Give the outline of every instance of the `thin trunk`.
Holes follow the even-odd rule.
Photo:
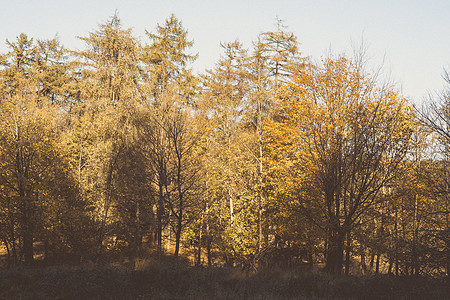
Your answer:
[[[168,227],[168,231],[166,245],[167,252],[169,253],[171,249],[171,240],[172,236],[171,235],[172,233],[171,226],[169,223]]]
[[[351,244],[351,237],[350,232],[347,233],[346,246],[346,252],[345,269],[345,275],[348,276],[350,271],[350,262]]]
[[[376,264],[375,274],[379,275],[377,274],[379,274],[380,260],[381,254],[377,253]]]
[[[382,207],[381,210],[381,220],[379,234],[378,239],[379,237],[379,241],[384,241],[384,227],[385,223],[384,216],[385,212],[384,211],[384,207]],[[376,268],[375,273],[378,274],[379,274],[380,262],[381,254],[378,249],[377,251]]]
[[[362,274],[365,275],[366,275],[367,271],[366,261],[365,254],[365,250],[363,249],[362,248],[360,256],[361,264]]]
[[[375,261],[375,251],[371,250],[371,256],[369,264],[369,268],[370,274],[373,270],[373,265]]]
[[[14,265],[17,265],[18,261],[17,250],[15,237],[12,241],[12,247],[11,245],[12,249],[13,261]]]
[[[163,218],[164,201],[163,196],[163,187],[161,181],[159,181],[159,194],[158,198],[157,215],[157,250],[158,256],[162,256],[162,246],[163,222],[162,218]]]
[[[233,196],[231,190],[230,184],[228,182],[227,186],[227,190],[229,198],[229,202],[230,222],[230,226],[231,230],[233,230],[234,224],[234,205]],[[230,164],[231,162],[231,152],[230,154],[231,146],[231,142],[230,135],[227,139],[227,145],[228,155],[227,160],[228,170],[232,169],[231,168]],[[229,178],[229,179],[231,183],[231,178]]]
[[[418,228],[418,222],[417,218],[418,210],[418,196],[416,193],[415,198],[414,212],[413,229],[413,239],[412,243],[413,243],[412,247],[412,251],[411,256],[412,254],[411,267],[411,275],[418,275],[418,267],[419,269],[418,262],[417,248]]]
[[[446,246],[446,254],[447,258],[446,267],[446,272],[447,280],[450,284],[450,241],[448,240],[447,239]]]
[[[206,247],[207,253],[208,267],[211,267],[212,263],[211,250],[211,239],[210,226],[209,221],[210,223],[209,206],[209,197],[210,199],[209,190],[209,171],[207,171],[207,175],[206,188],[207,192],[206,211],[206,219],[207,217],[206,225]],[[209,147],[209,139],[207,139],[207,147]]]
[[[176,238],[175,253],[174,252],[175,257],[178,257],[179,253],[180,246],[180,242],[182,229],[181,218],[178,218],[177,227],[175,234],[176,234]]]
[[[444,167],[445,177],[445,191],[446,209],[449,213],[450,209],[450,202],[448,197],[449,193],[448,176],[448,164],[449,160],[448,143],[446,143],[445,150],[445,163]],[[446,244],[446,265],[445,263],[446,276],[447,282],[450,283],[450,240],[448,236],[447,235]],[[450,214],[448,213],[446,215],[446,224],[447,232],[450,228]],[[448,133],[448,129],[447,127],[447,131]]]
[[[78,167],[78,183],[81,184],[81,180],[82,176],[81,177],[82,165],[82,147],[80,142],[79,156]]]
[[[16,155],[16,162],[18,192],[21,203],[20,207],[21,211],[22,219],[21,219],[23,228],[22,235],[23,242],[22,246],[22,253],[24,257],[25,264],[30,265],[33,263],[33,255],[34,251],[33,246],[33,208],[32,210],[29,194],[26,190],[26,183],[25,181],[28,176],[27,171],[23,150],[20,145]],[[20,140],[18,135],[17,140],[18,142]],[[27,163],[31,165],[31,161]]]
[[[171,245],[171,240],[172,236],[171,236],[173,228],[173,226],[171,224],[172,214],[170,210],[169,211],[169,219],[170,221],[167,227],[167,234],[166,249],[168,253],[170,253]]]
[[[184,204],[184,200],[182,186],[182,178],[181,174],[182,168],[182,153],[177,151],[177,185],[179,201],[179,206],[177,227],[176,236],[176,240],[175,257],[178,257],[180,245],[181,235],[182,231],[182,227]]]
[[[258,244],[258,251],[261,251],[262,247],[262,241],[263,237],[262,228],[262,215],[263,213],[261,205],[259,208],[259,217],[258,222],[259,227]]]
[[[389,258],[388,274],[392,274],[392,272],[394,261],[392,257]]]
[[[179,253],[181,237],[182,230],[182,226],[183,208],[183,199],[181,195],[180,198],[180,206],[178,214],[177,222],[177,226],[175,234],[176,234],[175,256],[176,257],[178,257]]]
[[[396,207],[395,209],[395,221],[394,225],[395,237],[394,258],[395,270],[395,275],[398,276],[399,267],[398,262],[399,255],[398,246],[399,248],[398,242],[399,244],[398,235],[398,212]]]
[[[33,226],[32,221],[33,223],[32,209],[29,207],[30,203],[28,203],[27,198],[24,192],[20,192],[21,196],[23,200],[23,220],[24,230],[22,235],[23,241],[23,249],[22,247],[25,263],[27,265],[31,265],[33,262],[34,251],[33,246]]]
[[[5,245],[5,247],[7,251],[7,266],[10,266],[11,264],[11,252],[9,248],[9,246],[7,240],[3,240],[3,242]]]
[[[167,183],[166,152],[166,142],[164,133],[164,129],[160,123],[159,126],[159,130],[157,140],[157,149],[155,155],[156,155],[157,165],[158,186],[159,190],[157,210],[157,251],[159,258],[163,253],[163,218],[165,213],[164,200],[165,197],[164,192],[164,187]],[[158,111],[161,111],[161,105],[159,96],[155,92],[155,105],[158,109]],[[170,235],[168,241],[170,249]],[[170,234],[170,228],[169,230],[169,236]]]
[[[136,201],[136,215],[135,213],[136,221],[136,242],[135,240],[136,246],[136,255],[138,258],[141,254],[142,250],[142,238],[141,227],[140,212],[140,208],[139,201]]]
[[[11,248],[13,263],[15,265],[17,264],[18,260],[16,248],[16,231],[13,219],[14,217],[10,210],[9,214],[9,218],[11,226],[10,227],[10,236]],[[7,201],[8,206],[6,207],[11,208],[10,198],[8,196]],[[5,244],[7,244],[7,241],[5,241]]]
[[[25,263],[26,265],[30,265],[33,264],[33,252],[34,254],[33,247],[33,235],[30,229],[28,229],[24,232],[23,239],[23,251]]]
[[[211,267],[212,265],[212,259],[211,246],[211,242],[210,231],[209,224],[207,224],[207,246],[206,244],[207,249],[207,253],[208,267]]]
[[[234,224],[234,203],[233,198],[230,187],[228,187],[229,200],[230,218],[230,225],[233,230]]]
[[[100,253],[102,251],[103,243],[106,233],[106,223],[107,221],[111,198],[112,180],[113,166],[114,164],[112,159],[111,158],[109,165],[106,182],[105,191],[104,203],[102,220],[101,225],[99,240],[99,249]]]
[[[262,133],[263,135],[262,126],[262,111],[261,88],[261,66],[258,61],[258,87],[257,106],[258,122],[257,126],[257,130],[259,145],[259,201],[258,224],[259,229],[258,240],[258,251],[261,251],[262,245],[263,233],[262,229],[263,217],[263,205],[264,201],[263,196],[263,161],[262,163],[263,155],[263,138]]]
[[[201,221],[199,231],[198,247],[197,252],[196,265],[201,265],[201,259],[202,241],[202,233],[204,218],[203,212],[202,214]]]
[[[402,238],[405,242],[407,239],[406,234],[407,232],[406,227],[406,223],[404,217],[405,212],[404,211],[404,207],[402,204],[401,209],[401,215],[400,219],[402,228]],[[403,261],[402,266],[402,271],[403,269],[405,273],[408,274],[408,262],[407,258],[403,253],[402,258]]]

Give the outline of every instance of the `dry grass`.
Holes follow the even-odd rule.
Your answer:
[[[186,260],[166,257],[159,260],[152,258],[127,263],[103,266],[58,266],[43,268],[17,268],[0,271],[0,298],[5,299],[447,299],[450,292],[449,287],[442,282],[430,279],[382,276],[369,278],[347,277],[331,277],[322,273],[311,272],[304,268],[287,270],[277,269],[266,270],[255,274],[244,273],[237,269],[192,267]]]

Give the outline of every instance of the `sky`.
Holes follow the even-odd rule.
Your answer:
[[[134,35],[145,42],[145,30],[154,31],[157,24],[161,24],[173,13],[182,23],[194,45],[191,51],[200,55],[192,68],[197,72],[212,69],[222,54],[220,43],[238,40],[243,43],[244,48],[251,48],[259,33],[276,30],[276,18],[283,20],[288,30],[297,36],[302,54],[309,57],[314,61],[319,61],[330,53],[352,55],[354,49],[364,43],[369,59],[369,68],[376,69],[383,65],[383,78],[389,78],[401,92],[415,103],[422,103],[429,93],[436,93],[444,88],[442,76],[444,68],[450,69],[450,28],[448,21],[450,14],[450,0],[378,0],[374,1],[358,0],[221,0],[87,0],[70,1],[62,0],[0,0],[0,53],[7,53],[6,39],[13,40],[22,32],[36,39],[50,39],[57,35],[64,46],[70,49],[83,49],[84,44],[77,36],[85,37],[117,12],[125,28],[133,28]]]

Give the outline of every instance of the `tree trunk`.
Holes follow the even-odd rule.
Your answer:
[[[12,242],[12,249],[13,261],[14,265],[17,265],[18,261],[17,250],[15,238]]]
[[[377,253],[376,264],[375,274],[377,275],[379,274],[380,260],[381,254],[379,253]]]
[[[398,215],[397,208],[395,208],[395,221],[394,225],[395,237],[394,258],[395,270],[395,275],[398,276],[399,267],[399,263],[398,261],[399,257],[399,253],[398,249],[399,245],[398,233]]]
[[[446,247],[446,259],[447,257],[446,266],[446,272],[447,282],[449,282],[450,284],[450,242],[447,238]]]
[[[159,185],[159,193],[157,209],[157,250],[158,256],[162,256],[162,243],[163,223],[162,219],[163,219],[164,208],[163,189],[163,185],[161,180],[160,178]]]
[[[346,246],[346,252],[345,269],[345,275],[347,276],[349,275],[350,261],[350,256],[351,248],[350,250],[351,244],[351,237],[350,233],[347,233]]]
[[[361,267],[363,276],[364,275],[366,275],[367,271],[366,260],[365,256],[365,252],[363,248],[361,251],[360,257],[361,261]]]
[[[233,230],[234,224],[234,203],[232,195],[230,188],[229,186],[228,188],[229,200],[230,218],[230,226]]]
[[[379,234],[379,239],[380,241],[384,241],[385,239],[384,233],[385,229],[385,208],[383,205],[381,208],[381,220]],[[379,250],[377,251],[376,268],[375,272],[378,276],[380,269],[380,261],[382,253],[381,254]]]
[[[417,251],[418,228],[418,217],[417,219],[418,211],[418,196],[416,193],[415,200],[414,210],[413,231],[413,241],[411,257],[412,257],[411,266],[411,275],[418,275],[419,263]]]
[[[209,223],[207,223],[207,229],[206,227],[207,233],[207,242],[206,247],[207,253],[208,267],[210,267],[212,266],[212,262],[211,245],[211,241],[210,230]]]
[[[109,165],[106,182],[104,203],[102,220],[101,225],[99,240],[99,252],[101,253],[103,247],[103,243],[106,233],[106,223],[107,221],[111,198],[112,181],[114,162],[112,158],[111,157],[109,164]]]
[[[203,230],[202,232],[204,220],[204,214],[202,213],[201,221],[199,231],[198,247],[197,252],[196,265],[201,265],[201,258],[202,242],[202,238]]]
[[[9,267],[11,264],[11,252],[9,248],[8,242],[5,239],[3,242],[5,245],[5,247],[7,251],[7,266]]]
[[[172,237],[172,233],[173,227],[170,223],[167,227],[167,234],[166,249],[168,253],[170,253],[171,247]]]
[[[201,258],[202,242],[202,225],[200,228],[198,243],[197,253],[196,264],[197,265],[201,266]]]
[[[14,224],[12,224],[10,230],[11,230],[10,233],[11,235],[10,240],[11,246],[10,244],[12,254],[13,264],[16,265],[17,265],[18,261],[17,251],[16,242],[16,233]],[[7,241],[4,242],[7,243]]]
[[[373,265],[375,261],[375,255],[376,255],[374,251],[372,249],[371,251],[371,255],[369,264],[369,268],[370,274],[373,270]]]
[[[136,204],[136,235],[135,239],[136,249],[136,256],[139,258],[142,252],[142,234],[141,229],[140,212],[140,208],[139,201],[137,201]]]
[[[29,229],[25,231],[23,237],[23,251],[25,263],[27,265],[32,265],[33,263],[33,251],[34,253],[33,246],[33,235],[30,229],[28,228]]]
[[[444,265],[445,273],[445,278],[448,283],[450,283],[450,240],[447,238],[445,242],[445,261]]]
[[[182,228],[182,209],[180,208],[179,216],[177,222],[177,229],[175,233],[176,235],[175,256],[176,257],[178,257],[179,253],[181,236]]]
[[[262,125],[262,105],[260,95],[258,95],[258,124],[257,128],[259,141],[259,174],[258,172],[259,178],[259,201],[258,224],[259,229],[258,236],[258,251],[261,251],[262,247],[263,232],[262,228],[263,224],[263,205],[264,201],[263,194],[263,148]],[[258,68],[258,81],[260,81],[260,71]]]
[[[23,202],[22,205],[22,223],[24,227],[22,234],[23,244],[22,253],[24,257],[25,263],[27,265],[31,265],[33,262],[34,251],[33,246],[33,223],[32,208],[30,207],[31,203],[28,202],[29,198],[25,196],[25,190],[21,187],[19,190],[19,195]]]
[[[398,276],[399,274],[399,264],[398,259],[396,259],[395,266],[395,275]]]
[[[330,274],[336,275],[340,275],[342,271],[343,257],[343,252],[345,236],[339,229],[330,229],[330,235],[328,245],[326,265],[325,267],[326,271]]]

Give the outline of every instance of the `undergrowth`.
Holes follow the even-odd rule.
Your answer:
[[[61,266],[26,268],[22,267],[0,270],[0,299],[7,299],[447,299],[450,294],[449,286],[444,282],[434,279],[386,276],[364,277],[333,277],[320,272],[313,272],[304,268],[292,268],[288,270],[277,268],[266,269],[256,273],[243,272],[235,268],[208,268],[191,266],[186,260],[165,257],[160,259],[152,258],[137,260],[131,263],[113,264],[98,266],[93,265],[75,266]]]

